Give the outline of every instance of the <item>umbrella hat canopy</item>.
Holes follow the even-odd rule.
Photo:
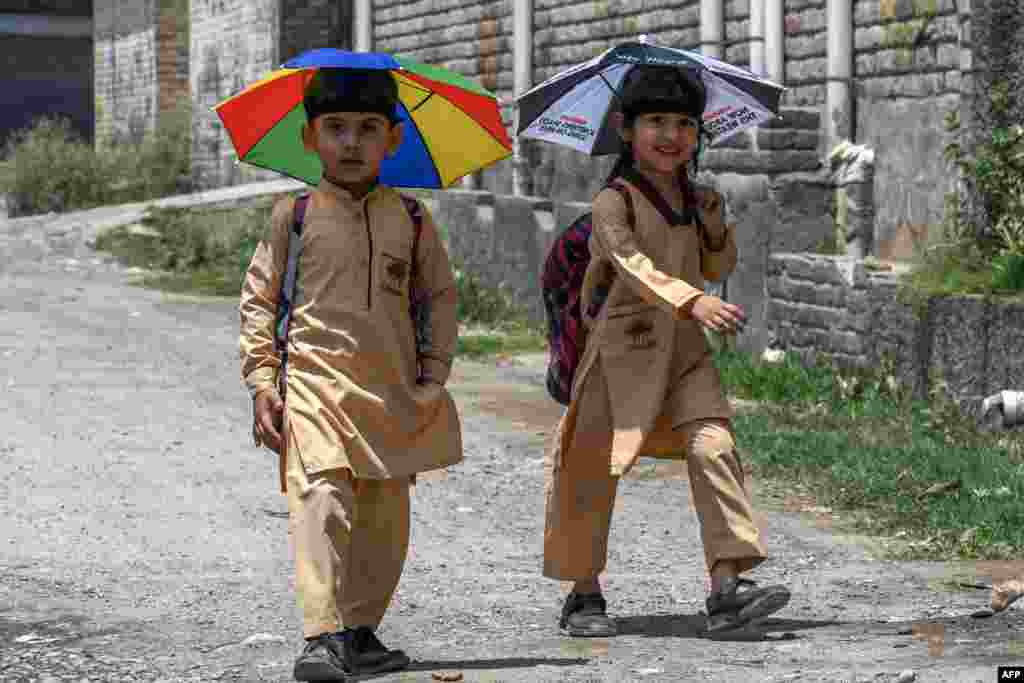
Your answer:
[[[655,45],[642,37],[640,41],[624,43],[554,76],[517,98],[519,135],[564,145],[594,156],[616,153],[621,149],[617,133],[609,124],[609,113],[622,111],[621,95],[626,78],[636,70],[655,71],[649,67],[665,67],[677,70],[684,81],[699,80],[704,91],[704,103],[701,117],[705,134],[712,144],[722,141],[751,126],[757,125],[777,115],[783,87],[736,66],[693,52]]]
[[[510,156],[512,147],[494,95],[454,72],[381,53],[354,53],[330,48],[310,51],[286,63],[282,68],[214,107],[229,135],[240,160],[259,167],[270,169],[315,185],[321,179],[322,167],[318,158],[303,147],[301,132],[308,119],[305,102],[308,87],[320,69],[378,70],[388,74],[395,84],[398,99],[394,117],[404,124],[403,143],[396,154],[382,163],[380,181],[396,187],[446,188],[462,177]]]

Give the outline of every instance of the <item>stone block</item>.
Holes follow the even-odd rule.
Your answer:
[[[931,366],[948,385],[953,396],[986,394],[990,388],[987,375],[987,339],[989,315],[989,304],[979,297],[943,297],[934,299],[930,306],[930,325],[933,337],[932,342]]]
[[[534,321],[543,321],[543,310],[539,282],[543,260],[546,255],[538,238],[543,229],[538,220],[537,212],[551,213],[550,202],[529,198],[499,195],[495,197],[494,214],[493,248],[490,262],[481,264],[482,270],[490,284],[509,294],[512,301],[526,309]]]
[[[801,130],[784,130],[759,128],[757,132],[757,139],[759,150],[817,150],[821,138],[817,131]]]
[[[437,196],[437,212],[434,220],[447,227],[452,256],[466,267],[474,267],[479,264],[489,263],[493,257],[494,244],[493,240],[494,222],[493,195],[481,191],[449,190]]]
[[[868,352],[874,367],[882,367],[890,361],[893,365],[892,370],[896,380],[918,398],[926,398],[928,389],[928,371],[931,354],[931,337],[927,322],[927,315],[922,317],[913,307],[899,302],[892,288],[872,287],[868,290],[870,313],[869,331],[865,338],[869,344]]]
[[[793,255],[785,260],[785,271],[790,278],[818,284],[844,285],[845,282],[833,259],[823,256],[808,254]]]
[[[780,174],[807,171],[814,171],[822,167],[823,163],[816,152],[783,150],[761,153],[755,153],[739,150],[713,148],[705,153],[703,167],[719,172],[729,172],[751,174]]]
[[[1024,301],[998,301],[993,304],[990,314],[988,329],[988,360],[989,380],[987,390],[992,393],[1006,389],[1017,391],[1024,391],[1024,317]]]
[[[789,107],[815,107],[823,105],[826,101],[826,86],[823,82],[814,84],[794,85],[783,94],[782,105]]]
[[[821,112],[817,109],[804,109],[782,108],[779,113],[779,117],[771,120],[763,125],[765,128],[774,129],[789,129],[819,131],[821,124]]]

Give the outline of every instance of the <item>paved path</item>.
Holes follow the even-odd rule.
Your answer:
[[[5,473],[0,482],[0,681],[287,681],[302,639],[292,592],[284,500],[276,491],[275,458],[249,445],[249,403],[238,379],[236,302],[169,297],[126,285],[126,273],[84,247],[100,226],[137,221],[140,207],[119,207],[82,214],[0,223],[0,465]],[[452,385],[463,417],[467,462],[445,476],[425,477],[415,491],[412,553],[395,604],[381,631],[385,642],[403,647],[415,659],[413,669],[378,681],[429,681],[434,670],[461,670],[466,681],[552,682],[561,681],[884,681],[913,670],[918,681],[994,681],[997,663],[1024,663],[1024,611],[1017,607],[994,619],[973,620],[967,615],[987,603],[987,593],[937,593],[928,582],[951,574],[944,564],[875,561],[859,543],[815,526],[805,515],[767,512],[767,541],[776,557],[753,578],[790,583],[796,594],[790,606],[760,631],[729,640],[707,640],[697,632],[704,593],[698,533],[685,480],[671,468],[645,468],[622,486],[613,528],[607,594],[624,635],[612,640],[578,641],[557,636],[555,622],[564,587],[539,577],[543,492],[542,454],[558,412],[539,384],[543,364],[535,357],[513,365],[458,362]],[[915,626],[935,634],[932,643],[907,635]],[[256,191],[238,187],[217,198]]]

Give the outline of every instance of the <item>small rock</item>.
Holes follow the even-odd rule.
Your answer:
[[[464,675],[460,672],[434,672],[432,676],[434,680],[445,682],[454,682],[461,681]]]
[[[245,646],[256,647],[272,643],[283,643],[287,642],[285,637],[281,636],[263,633],[258,633],[246,638],[241,644]]]
[[[916,672],[912,670],[905,670],[901,672],[896,680],[896,683],[911,683],[916,680],[917,676]]]
[[[898,630],[897,634],[902,636],[909,635],[913,635],[913,627],[905,627]]]
[[[973,612],[971,615],[971,617],[976,619],[987,618],[994,616],[995,612],[990,609],[984,609]]]

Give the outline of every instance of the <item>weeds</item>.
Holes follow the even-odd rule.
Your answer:
[[[1024,492],[1024,440],[1018,435],[981,434],[946,395],[937,377],[929,402],[915,401],[893,380],[888,362],[873,372],[838,372],[822,363],[805,367],[789,360],[779,365],[762,364],[743,354],[721,353],[715,358],[728,391],[735,396],[767,402],[756,414],[735,417],[737,437],[747,456],[762,474],[799,485],[832,508],[854,512],[858,529],[887,535],[901,530],[909,542],[899,546],[903,556],[1001,559],[1024,551],[1024,510],[1018,503]]]
[[[139,144],[125,144],[96,149],[76,133],[65,119],[43,117],[30,128],[17,132],[10,139],[5,153],[7,169],[0,176],[0,191],[9,195],[11,216],[86,209],[103,205],[144,200],[188,191],[191,186],[190,130],[191,124],[189,109],[184,108],[166,115],[158,129]]]

